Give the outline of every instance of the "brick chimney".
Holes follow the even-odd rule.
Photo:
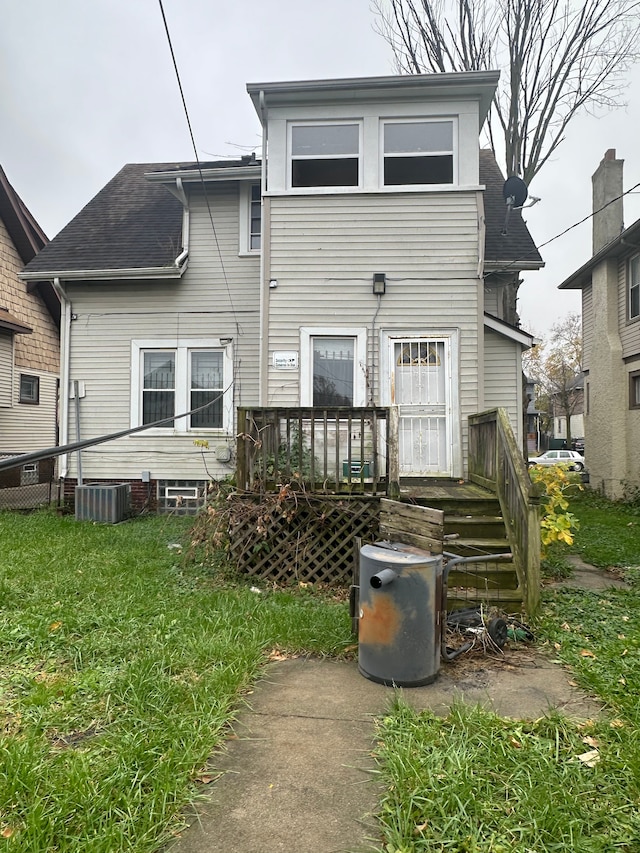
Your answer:
[[[623,229],[623,168],[624,160],[616,158],[616,149],[608,149],[592,178],[593,220],[593,254],[595,254],[620,234]]]

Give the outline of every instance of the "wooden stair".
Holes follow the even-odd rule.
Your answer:
[[[474,484],[462,483],[440,483],[431,487],[426,483],[417,488],[402,490],[402,499],[420,505],[442,510],[444,515],[445,552],[464,557],[488,556],[486,562],[463,564],[458,568],[453,567],[449,574],[448,611],[480,604],[497,608],[509,613],[520,613],[523,599],[515,567],[512,561],[491,561],[491,555],[510,553],[510,547],[498,499],[490,492]]]

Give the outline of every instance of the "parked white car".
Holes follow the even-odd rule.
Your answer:
[[[560,464],[566,464],[570,470],[577,471],[583,471],[585,468],[585,458],[576,451],[566,450],[549,450],[539,456],[535,457],[530,457],[528,461],[529,466],[537,465],[548,466]]]

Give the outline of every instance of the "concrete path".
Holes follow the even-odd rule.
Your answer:
[[[208,789],[193,823],[169,849],[167,853],[363,853],[378,848],[374,815],[379,795],[372,752],[375,738],[373,718],[386,712],[395,690],[369,681],[358,673],[356,663],[296,658],[271,664],[249,699],[252,707],[241,715],[225,752],[211,757],[211,771],[223,773]],[[431,686],[401,690],[403,696],[417,709],[429,708],[444,715],[456,694],[471,703],[482,703],[504,716],[536,718],[553,706],[570,715],[585,718],[598,713],[598,705],[569,684],[570,673],[541,654],[521,646],[497,660],[474,654],[442,667],[439,677]]]

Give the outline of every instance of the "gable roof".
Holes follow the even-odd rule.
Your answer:
[[[4,171],[0,166],[0,218],[4,224],[23,264],[29,263],[48,242],[48,238],[8,180]],[[60,300],[49,282],[43,282],[35,288],[43,300],[51,316],[59,327],[60,317]],[[2,327],[8,327],[5,322]]]
[[[259,163],[247,157],[239,160],[192,163],[127,164],[29,264],[21,277],[30,280],[46,277],[97,279],[149,277],[179,277],[183,270],[175,262],[184,248],[182,235],[183,207],[180,199],[167,188],[177,178],[192,181],[198,180],[201,170],[205,180],[225,178],[235,180],[244,175],[259,179]],[[493,269],[506,265],[514,271],[541,267],[542,261],[519,211],[512,211],[507,235],[503,235],[506,207],[502,194],[504,179],[491,151],[483,150],[480,154],[480,182],[485,184],[486,264]]]

